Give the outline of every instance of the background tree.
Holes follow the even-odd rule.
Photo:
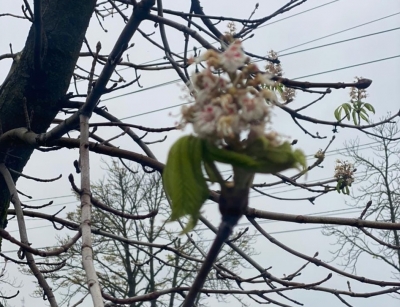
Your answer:
[[[359,140],[349,141],[346,145],[346,150],[345,154],[357,174],[356,186],[350,195],[353,200],[345,202],[350,206],[362,210],[362,216],[377,221],[397,224],[400,220],[400,168],[399,164],[400,148],[398,139],[399,135],[399,122],[395,121],[373,129],[376,136],[369,136],[371,152],[367,154],[363,153],[359,147]],[[380,261],[388,265],[393,273],[393,278],[400,280],[400,235],[399,230],[368,230],[364,228],[334,227],[327,227],[324,233],[329,236],[333,235],[337,237],[338,248],[334,253],[336,259],[340,259],[345,267],[350,267],[355,273],[359,258],[365,256],[376,261]]]
[[[201,231],[195,231],[189,235],[180,236],[182,229],[168,223],[170,216],[170,208],[164,193],[160,175],[156,173],[146,173],[139,167],[119,163],[114,159],[109,166],[105,162],[106,177],[90,187],[94,197],[107,207],[122,213],[120,216],[106,212],[95,205],[92,212],[92,226],[125,239],[135,240],[141,244],[131,244],[114,239],[95,236],[93,240],[94,260],[98,277],[105,291],[116,297],[132,297],[170,288],[190,287],[201,263],[189,261],[193,259],[200,259],[208,248]],[[53,289],[64,293],[64,302],[69,304],[75,300],[77,292],[83,295],[88,292],[84,272],[80,259],[81,243],[76,244],[56,260],[65,264],[60,270],[45,275],[54,283]],[[241,267],[247,267],[241,257],[226,247],[218,258],[219,267],[238,274]],[[235,282],[221,277],[215,269],[207,278],[206,286],[211,289],[229,290],[238,288]],[[172,293],[157,301],[131,303],[130,307],[149,306],[179,306],[184,298],[180,294]],[[251,244],[252,238],[245,231],[236,234],[235,243],[250,255],[254,254]],[[78,209],[67,214],[67,220],[78,223],[82,212]],[[234,295],[231,299],[222,294],[216,297],[221,301],[236,299],[242,303],[242,298]],[[204,298],[199,296],[195,306],[210,306]],[[152,244],[159,246],[173,247],[176,252],[161,248],[157,251]],[[129,216],[147,216],[152,217],[141,219],[129,219]],[[70,238],[60,240],[60,245],[65,244]]]

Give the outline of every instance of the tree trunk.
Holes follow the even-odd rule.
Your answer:
[[[61,103],[69,87],[70,82],[90,19],[94,10],[96,0],[83,1],[79,0],[42,0],[42,22],[43,26],[42,37],[42,61],[42,70],[37,73],[34,69],[34,25],[30,29],[22,55],[16,67],[9,80],[2,89],[0,95],[0,122],[3,133],[13,129],[26,126],[23,105],[25,98],[29,114],[33,113],[31,128],[35,133],[42,133],[46,131],[61,108]],[[1,152],[6,153],[5,160],[7,167],[20,171],[24,168],[34,149],[27,146],[12,144],[8,148],[0,148]],[[0,177],[0,227],[4,228],[6,224],[6,213],[11,199],[3,179]],[[14,182],[18,179],[18,175],[13,175]]]

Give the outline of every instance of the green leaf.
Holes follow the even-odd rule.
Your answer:
[[[349,103],[344,103],[342,106],[345,111],[345,113],[348,121],[349,119],[350,121],[350,115],[352,107]]]
[[[232,166],[242,168],[255,173],[276,173],[287,169],[301,166],[306,167],[306,162],[304,154],[299,150],[293,151],[290,143],[286,142],[278,146],[272,146],[268,140],[264,137],[260,137],[255,140],[245,149],[243,153],[239,153],[224,149],[219,148],[212,144],[208,143],[205,146],[205,150],[204,154],[207,159],[224,163],[231,164]]]
[[[345,194],[349,195],[350,193],[350,191],[347,185],[346,185],[344,189],[345,189]]]
[[[373,106],[372,105],[368,103],[364,103],[364,107],[366,108],[371,112],[375,114],[375,110]]]
[[[363,113],[365,114],[365,116],[369,117],[368,113],[367,112],[363,107],[361,110],[360,108],[360,114]]]
[[[361,119],[362,119],[367,122],[369,122],[368,115],[366,117],[365,114],[361,113],[360,114]]]
[[[358,102],[355,102],[356,108],[358,111],[361,107],[362,103],[361,101],[357,101]]]
[[[344,109],[348,112],[350,112],[352,108],[352,105],[349,103],[345,103],[342,105]]]
[[[358,125],[357,114],[356,110],[353,110],[352,114],[354,123],[356,125]]]
[[[203,141],[197,137],[191,136],[186,136],[179,139],[171,148],[168,157],[166,165],[163,172],[163,180],[165,191],[171,201],[172,212],[171,216],[171,220],[176,220],[186,215],[190,216],[189,222],[182,232],[187,232],[194,228],[200,215],[200,210],[203,203],[208,198],[209,192],[206,182],[203,175],[201,166],[203,153]]]
[[[340,189],[341,183],[339,182],[337,182],[336,189],[339,194],[340,194],[341,189],[340,191]]]
[[[334,111],[334,115],[337,121],[340,121],[341,117],[341,115],[342,107],[340,106]]]
[[[276,86],[276,89],[281,95],[284,91],[284,86],[282,84],[278,83]]]
[[[233,165],[239,167],[248,169],[252,169],[257,168],[258,164],[255,160],[248,156],[244,154],[235,152],[228,150],[219,148],[209,142],[205,142],[205,148],[204,155],[207,160],[210,159],[210,160]]]
[[[305,168],[306,168],[306,161],[304,156],[302,152],[298,150],[293,151],[293,148],[289,142],[285,142],[278,146],[272,146],[268,140],[264,137],[259,137],[250,145],[246,151],[249,155],[253,156],[263,164],[262,168],[268,169],[269,168],[276,168],[281,170],[273,171],[265,171],[268,173],[273,173],[277,172],[293,167],[298,167],[295,165],[299,164]]]

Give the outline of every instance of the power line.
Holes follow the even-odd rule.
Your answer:
[[[258,27],[257,28],[257,29],[265,27],[270,25],[273,24],[277,23],[284,20],[289,19],[296,16],[309,12],[314,10],[331,4],[337,2],[341,0],[336,0],[334,1],[333,1],[311,8],[295,14],[279,19],[275,21],[273,21],[269,23],[267,23]]]
[[[23,203],[34,202],[40,201],[57,199],[64,198],[76,197],[75,195],[71,195],[67,194],[69,195],[63,195],[51,197],[42,198],[38,199],[34,199],[23,201]],[[348,148],[355,148],[356,146],[351,146],[349,147],[344,147],[330,150],[326,151],[326,153],[325,157],[334,156],[334,154],[328,155],[327,154],[338,152],[337,153]],[[357,146],[357,148],[361,150],[367,149],[371,147],[369,146],[375,144],[379,143],[378,141],[374,141],[374,142],[365,143]],[[59,206],[61,205],[73,203],[76,201],[72,201],[74,202],[69,202],[58,204],[52,205],[51,207]],[[310,155],[306,155],[307,160],[308,160],[313,157],[314,157],[314,154],[308,154]],[[226,171],[220,171],[222,172],[226,172],[230,170],[224,170]],[[323,180],[328,179],[326,178],[324,179],[317,179],[319,180]]]
[[[27,200],[22,203],[25,203],[38,201],[49,200],[57,199],[61,198],[76,197],[75,195],[64,195],[60,196],[48,197],[39,199],[31,200]]]
[[[332,4],[332,3],[340,1],[341,0],[335,0],[312,8],[289,16],[261,26],[253,30],[254,31],[272,24],[277,23],[284,20],[289,19],[302,14],[305,13],[309,12],[316,9]],[[142,65],[152,63],[160,60],[164,60],[164,57],[163,57],[144,62],[139,65]],[[215,41],[210,44],[217,44],[221,43],[218,41]],[[119,71],[129,69],[129,67],[125,68],[123,68],[117,71]],[[180,52],[176,54],[180,55],[184,54],[184,51]],[[198,49],[198,50],[203,48],[204,47],[200,46],[195,48]],[[389,17],[384,17],[380,19],[388,18]]]
[[[348,213],[359,213],[361,209],[353,208],[344,208],[340,209],[326,211],[307,214],[304,216],[320,215],[329,216],[336,215],[340,215]],[[277,234],[293,232],[310,230],[317,229],[321,229],[324,227],[313,227],[313,228],[289,230],[270,233],[271,234]],[[270,195],[273,195],[287,192],[297,190],[298,188],[287,189],[287,190],[270,193]],[[54,227],[51,225],[46,225],[42,226],[38,226],[27,228],[27,230],[30,230],[43,228]],[[276,221],[266,220],[259,223],[261,224],[280,222]],[[263,195],[258,194],[256,195],[252,195],[248,198],[262,197]],[[241,223],[236,226],[243,226],[249,223]],[[20,230],[12,230],[8,233],[17,232]],[[211,240],[200,240],[202,242],[213,241]],[[325,179],[318,179],[311,182],[324,180]],[[210,204],[206,202],[204,205]],[[262,234],[256,234],[257,236]],[[359,175],[355,178],[360,177]],[[372,174],[379,173],[376,172]],[[325,214],[330,213],[332,214]],[[366,173],[368,172],[363,172]],[[347,211],[345,212],[342,211]]]
[[[335,42],[309,48],[280,55],[278,57],[282,57],[313,50],[329,46],[338,44],[355,40],[372,36],[383,34],[388,32],[395,31],[400,29],[400,27],[396,27],[396,28],[389,29],[364,35],[355,37],[349,39],[337,41]],[[107,98],[100,100],[103,102],[130,95],[138,93],[160,87],[165,86],[176,83],[181,81],[181,79],[176,79],[165,82],[157,84],[149,87],[126,93]],[[259,62],[262,60],[258,59],[253,62]],[[281,52],[283,51],[278,51],[278,55]],[[292,49],[290,48],[286,49],[283,50],[285,50]]]
[[[380,21],[400,14],[400,12],[396,12],[398,13],[391,14],[371,21],[364,23],[336,32],[306,42],[287,48],[278,51],[278,54],[284,51],[290,50],[295,48],[301,46],[329,37],[349,31],[360,27]],[[126,95],[144,91],[144,90],[151,89],[155,88],[159,86],[163,86],[180,81],[179,79],[163,83],[143,89],[129,93],[108,98],[101,100],[106,101],[116,98],[121,97]],[[154,62],[164,58],[157,59],[142,63],[142,65]],[[331,44],[336,44],[346,42],[351,40],[346,40],[333,43]],[[129,67],[118,70],[121,71],[129,68]],[[373,33],[366,36],[377,35]],[[364,36],[353,38],[356,39],[361,38]],[[326,47],[323,45],[318,47],[319,48]],[[304,52],[308,49],[306,49],[298,52]],[[328,3],[329,5],[335,1]],[[384,31],[379,34],[386,33]],[[325,45],[329,47],[330,44]],[[217,41],[212,44],[218,43]],[[198,47],[199,50],[202,47]],[[177,54],[183,54],[183,52]],[[286,19],[290,17],[284,18]],[[317,47],[313,47],[316,49]],[[259,61],[261,60],[257,60],[257,62]],[[386,31],[392,31],[391,30]],[[285,19],[280,19],[283,20]]]
[[[395,27],[397,28],[393,28],[382,31],[372,33],[355,37],[348,39],[337,41],[332,43],[328,43],[326,44],[313,47],[296,51],[288,53],[283,54],[279,54],[278,52],[279,58],[286,56],[295,54],[309,51],[321,48],[338,44],[346,42],[353,41],[359,39],[377,35],[383,34],[388,32],[395,31],[400,29],[400,27]]]
[[[360,213],[362,209],[348,208],[342,208],[344,209],[331,210],[329,211],[319,212],[303,215],[306,216],[317,216],[321,215],[326,216],[332,216],[339,215],[356,213]],[[281,222],[282,221],[274,220],[263,220],[257,223],[260,224],[268,224]],[[237,226],[240,227],[250,225],[252,224],[249,222],[244,222],[242,223],[238,223]],[[195,230],[200,231],[210,230],[209,228],[201,228]],[[326,214],[326,213],[330,213],[331,214]],[[334,212],[336,213],[331,213]]]
[[[316,226],[318,227],[302,228],[287,230],[271,232],[267,232],[271,235],[277,235],[281,234],[298,232],[305,231],[313,230],[322,229],[325,227],[323,226]],[[214,241],[214,239],[205,239],[201,240],[195,242],[197,243],[208,242]],[[44,247],[40,247],[36,249],[39,249],[56,248],[60,246],[46,246]],[[20,250],[10,250],[6,251],[2,251],[3,254],[17,252]],[[342,227],[345,225],[330,225],[333,227]],[[252,236],[262,236],[262,234],[261,233],[257,233]]]
[[[337,2],[341,0],[335,0],[312,8],[289,16],[261,26],[253,30],[259,30],[257,29],[262,28],[272,24],[277,23],[284,20],[289,19],[294,17],[314,10],[328,5]],[[147,61],[140,64],[138,65],[143,65],[155,62],[161,60],[165,59],[162,57],[163,58],[158,58],[153,60]],[[125,67],[118,70],[118,72],[129,69],[129,67]],[[147,90],[153,88],[153,86],[148,88],[136,91],[139,92],[145,90]],[[221,42],[217,41],[216,41],[211,43],[213,45],[218,44]],[[203,47],[201,46],[199,47],[195,47],[198,49],[202,49]],[[178,55],[183,54],[185,53],[183,52],[179,52],[181,53],[177,53]],[[101,101],[111,100],[106,98]],[[80,82],[85,80],[78,80],[75,82]],[[177,81],[175,80],[169,82],[174,83]],[[115,96],[115,98],[119,97],[121,96]],[[71,84],[73,83],[72,81]],[[166,85],[168,84],[163,84]]]
[[[388,60],[400,57],[400,53],[399,55],[397,55],[380,59],[370,61],[362,63],[351,65],[335,69],[321,72],[303,76],[292,79],[292,80],[296,80],[308,77],[320,75],[338,71],[356,67],[370,64],[374,63]]]
[[[372,64],[378,62],[394,59],[400,57],[400,53],[399,55],[383,58],[362,63],[350,65],[330,70],[320,72],[295,78],[291,80],[296,80],[308,77],[320,75],[334,72],[351,68]],[[170,109],[190,103],[189,102],[178,104],[171,106],[159,109],[155,109],[150,111],[121,118],[118,120],[124,120],[149,114],[154,113],[165,110]],[[109,100],[115,99],[121,97],[137,93],[139,91],[137,91],[131,92],[112,97],[102,100],[103,102]],[[177,80],[170,81],[153,86],[152,89],[160,87],[181,81],[180,79],[175,79]],[[142,89],[140,91],[143,91],[147,89]]]
[[[323,217],[324,216],[328,216],[339,215],[355,213],[358,213],[362,210],[360,209],[357,210],[355,208],[344,208],[342,209],[333,210],[327,211],[319,212],[308,214],[303,215],[306,216],[318,216],[324,214]],[[38,229],[42,228],[53,227],[52,225],[46,225],[44,226],[39,226],[35,227],[27,228],[27,230]],[[271,223],[280,222],[281,221],[270,220],[267,220],[259,222],[259,224],[267,224]],[[59,247],[57,246],[47,246],[45,247],[40,247],[36,249],[39,249],[52,248]],[[301,229],[299,230],[290,230],[279,232],[274,232],[276,233],[284,233],[292,231],[295,232],[297,231],[301,231]],[[7,253],[16,252],[19,250],[11,250],[7,251],[2,251],[2,253]],[[236,226],[244,226],[249,224],[251,224],[247,222],[245,223],[240,223]],[[198,231],[209,230],[209,228],[204,228],[202,229],[197,229]],[[204,242],[211,241],[213,240],[201,240],[198,242]],[[341,212],[344,211],[349,211],[351,210],[355,210],[357,211],[351,212]],[[19,230],[14,230],[16,231],[9,231],[12,232],[16,232]],[[171,232],[174,233],[181,233],[179,232]],[[329,214],[325,214],[326,213],[331,213]],[[324,228],[322,227],[317,227],[320,228]],[[274,234],[274,233],[270,233],[270,234]]]
[[[277,53],[293,49],[297,47],[317,41],[339,34],[358,28],[366,25],[392,17],[400,14],[400,12],[396,12],[398,13],[391,14],[374,20],[355,26],[336,32],[331,34],[320,37],[316,39],[311,40],[297,45],[287,48],[283,49]]]
[[[347,210],[358,210],[354,208],[343,208],[345,209],[328,210],[330,211],[319,212],[311,214],[307,214],[310,215],[314,215],[327,213],[344,211]],[[300,187],[296,187],[294,188],[286,189],[286,190],[269,193],[269,195],[274,195],[288,192],[295,191],[301,189]],[[262,188],[262,191],[267,190],[273,190],[285,188],[285,186],[280,186],[276,187],[268,187]],[[264,196],[264,195],[258,193],[254,193],[249,196],[249,199],[256,198]],[[43,228],[52,227],[52,225],[46,225],[44,226],[37,226],[29,228],[26,229],[28,230],[32,229]],[[327,177],[329,178],[317,179],[309,182],[318,182],[318,181],[330,179],[332,177]],[[41,221],[41,219],[33,218],[31,219],[26,219],[28,220],[32,220]],[[10,233],[14,232],[18,232],[20,230],[11,230]],[[213,203],[208,202],[205,202],[204,205],[208,205]],[[355,177],[355,180],[356,179],[365,175],[360,175]],[[373,175],[379,172],[375,172],[370,175]],[[367,170],[363,173],[367,174]],[[242,224],[238,224],[239,227]],[[252,195],[255,194],[257,195]]]

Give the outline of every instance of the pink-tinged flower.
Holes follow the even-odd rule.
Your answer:
[[[207,137],[215,135],[216,130],[218,121],[222,113],[222,111],[220,107],[213,105],[207,105],[200,111],[196,112],[194,116],[193,129],[197,133],[199,137]]]
[[[238,68],[243,66],[246,62],[247,61],[247,57],[243,51],[242,46],[241,48],[241,43],[239,40],[235,40],[220,56],[220,63],[227,72],[231,73],[235,72]]]
[[[276,92],[271,91],[267,89],[263,89],[261,92],[262,96],[267,100],[270,102],[275,104],[278,103],[278,99],[275,93]]]
[[[269,86],[275,86],[275,81],[272,80],[273,76],[273,75],[269,73],[266,73],[262,74],[257,74],[256,78],[258,82],[264,85]]]
[[[243,95],[238,98],[238,101],[241,106],[241,117],[244,121],[248,122],[259,121],[264,119],[268,114],[268,108],[263,98],[259,97],[251,97],[248,95]]]
[[[221,116],[218,121],[217,126],[217,131],[219,136],[222,137],[234,137],[234,136],[239,134],[240,132],[240,122],[239,117],[235,114],[231,115]]]
[[[198,64],[204,61],[214,58],[218,58],[219,54],[215,51],[210,49],[211,50],[208,50],[199,56],[193,59],[188,60],[190,65],[192,61]]]
[[[198,90],[208,89],[209,90],[213,88],[217,85],[217,79],[211,72],[209,68],[208,68],[203,71],[199,73],[193,73],[191,78],[195,89]]]
[[[224,94],[217,98],[213,99],[213,101],[212,102],[220,105],[225,115],[229,115],[232,114],[237,113],[237,107],[233,100],[233,99],[232,95],[228,94]]]
[[[182,118],[182,122],[187,122],[185,123],[192,122],[193,122],[195,111],[195,107],[194,105],[190,106],[183,105],[181,109]]]
[[[193,88],[195,92],[194,94],[196,99],[196,103],[201,105],[206,104],[211,101],[211,97],[216,96],[216,94],[225,88],[227,84],[226,80],[217,76],[213,74],[209,68],[208,68],[201,72],[202,73],[197,73],[192,75]]]

